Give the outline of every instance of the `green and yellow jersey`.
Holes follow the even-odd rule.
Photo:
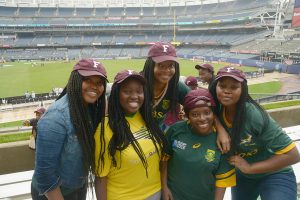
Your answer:
[[[105,142],[106,146],[104,158],[104,166],[101,170],[100,166],[98,170],[98,161],[100,152],[100,125],[98,128],[95,135],[95,143],[96,147],[95,152],[95,163],[97,171],[95,172],[96,176],[103,177],[107,177],[107,200],[138,200],[145,199],[150,196],[161,190],[161,186],[159,166],[160,158],[146,128],[145,123],[140,113],[139,112],[132,116],[127,116],[126,119],[130,125],[131,130],[143,151],[146,157],[148,165],[148,178],[146,175],[146,171],[139,157],[131,145],[121,152],[121,161],[119,152],[117,151],[115,156],[118,165],[115,168],[112,164],[110,156],[108,152],[108,144],[113,134],[107,122],[108,118],[106,118],[105,127]]]
[[[241,142],[238,146],[238,150],[237,154],[244,158],[248,163],[253,163],[265,160],[276,154],[282,154],[287,152],[294,148],[295,144],[277,123],[269,116],[269,124],[266,125],[260,112],[253,104],[246,102],[245,124],[240,134],[240,138]],[[232,129],[232,125],[226,120],[225,111],[222,107],[222,114],[219,118],[220,120],[230,133],[231,134]],[[242,174],[245,176],[251,178],[259,178],[272,173],[265,173],[266,174]],[[292,168],[289,166],[273,173],[281,171],[282,172],[286,171],[287,172],[292,171]]]
[[[186,120],[181,122],[178,122],[170,127],[166,134],[167,140],[169,144],[167,155],[163,157],[162,161],[168,161],[168,185],[175,200],[213,200],[214,198],[215,187],[228,187],[235,186],[235,168],[229,164],[226,156],[222,156],[216,144],[216,133],[214,132],[204,136],[195,133]]]
[[[169,87],[166,93],[156,104],[158,104],[153,107],[153,116],[160,127],[162,131],[167,130],[167,129],[170,125],[179,120],[178,118],[174,119],[170,111],[170,104],[171,100],[170,91],[172,88]],[[178,102],[181,104],[183,104],[184,98],[186,95],[190,90],[184,83],[180,82],[178,84]],[[178,113],[180,109],[179,104],[176,111],[176,113]]]

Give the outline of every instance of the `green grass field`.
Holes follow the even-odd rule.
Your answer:
[[[63,88],[66,84],[68,80],[70,73],[75,62],[66,62],[46,62],[45,66],[41,67],[39,62],[37,62],[37,66],[32,67],[30,62],[19,62],[5,63],[0,69],[0,98],[6,97],[19,96],[23,95],[26,91],[38,93],[43,93],[50,92],[52,88],[59,87]],[[132,69],[140,72],[143,68],[145,60],[143,59],[135,59],[133,60],[105,60],[101,61],[104,65],[107,71],[109,81],[112,81],[116,73],[124,69]],[[186,76],[192,75],[197,77],[198,73],[194,67],[196,63],[190,60],[180,59],[180,67],[181,75]],[[249,67],[241,67],[242,70],[247,71],[255,71],[257,68]],[[224,64],[213,64],[216,72],[221,67],[227,65],[223,63]]]
[[[46,62],[43,68],[38,61],[37,66],[33,67],[30,62],[21,62],[5,63],[0,69],[0,98],[23,95],[27,91],[35,91],[35,93],[41,93],[50,92],[55,87],[64,87],[66,84],[71,71],[75,62],[61,62]],[[117,72],[126,69],[132,69],[138,71],[142,71],[145,59],[136,59],[134,60],[105,60],[101,61],[107,70],[109,81],[112,81]],[[278,92],[282,84],[279,82],[271,82],[262,84],[250,85],[249,90],[250,93],[274,93]],[[180,73],[184,76],[198,76],[198,72],[194,67],[197,62],[194,62],[190,60],[180,59]],[[30,132],[19,133],[0,136],[0,143],[4,143],[9,142],[29,139]],[[22,120],[0,124],[0,128],[13,127],[22,125]],[[219,64],[213,63],[216,72],[222,67],[228,64],[224,63]],[[257,69],[253,67],[239,67],[244,71],[254,71]],[[287,106],[289,105],[274,105],[276,107]],[[271,105],[265,108],[273,107]]]
[[[0,123],[0,128],[16,127],[22,126],[22,122],[24,121],[20,120],[18,121],[16,121],[4,123]]]
[[[0,144],[3,143],[15,142],[18,141],[29,140],[31,133],[32,132],[26,132],[24,133],[18,133],[12,134],[0,135]]]
[[[292,100],[290,101],[279,102],[271,103],[264,104],[262,105],[264,109],[268,110],[273,109],[286,107],[295,106],[299,106],[300,104],[300,100]]]
[[[266,96],[270,96],[275,94],[279,91],[282,86],[282,83],[279,81],[271,81],[273,82],[269,82],[263,83],[250,85],[248,86],[249,92],[250,93],[252,98],[254,99],[261,98]]]

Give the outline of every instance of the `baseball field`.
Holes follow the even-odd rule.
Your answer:
[[[8,62],[0,65],[0,98],[24,95],[26,91],[38,93],[43,93],[50,92],[53,88],[64,87],[68,80],[69,75],[76,61],[66,62],[62,61],[44,62],[40,61],[34,62],[23,61],[25,62]],[[129,60],[101,60],[107,71],[109,81],[111,82],[118,71],[125,69],[132,69],[138,71],[142,71],[145,59],[131,59]],[[197,76],[198,74],[194,67],[196,63],[192,60],[180,59],[180,72],[182,76]],[[251,86],[250,91],[254,93],[264,93],[264,91],[275,93],[280,89],[280,84],[275,82],[266,84],[263,88],[261,85],[256,87],[261,91],[257,92],[256,91],[255,85]],[[229,64],[227,63],[213,63],[216,73],[219,68]],[[244,71],[255,71],[257,68],[242,66],[243,67],[238,67]]]

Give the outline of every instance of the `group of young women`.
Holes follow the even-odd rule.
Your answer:
[[[247,81],[242,71],[229,67],[221,68],[209,90],[205,89],[191,90],[179,81],[179,65],[174,46],[168,43],[157,42],[150,49],[143,70],[139,73],[129,69],[119,72],[115,77],[107,104],[105,94],[107,77],[104,65],[91,59],[82,59],[74,67],[66,87],[61,95],[48,109],[39,122],[35,169],[32,181],[32,200],[49,199],[58,200],[62,199],[79,200],[86,199],[88,186],[94,186],[97,199],[104,200],[180,200],[223,199],[226,187],[233,187],[232,198],[237,199],[255,200],[260,195],[263,200],[296,199],[297,190],[295,176],[290,165],[299,161],[299,154],[293,142],[283,131],[248,94]],[[184,120],[178,115],[182,104],[186,116]],[[109,115],[105,116],[106,104]]]

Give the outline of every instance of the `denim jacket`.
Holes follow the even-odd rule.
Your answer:
[[[54,102],[48,109],[38,123],[38,135],[36,149],[35,169],[33,177],[33,187],[37,189],[40,194],[44,194],[54,189],[59,186],[70,189],[77,189],[83,186],[87,180],[87,175],[83,168],[83,155],[82,150],[75,132],[74,126],[71,121],[69,107],[68,98],[66,94],[60,99]]]

